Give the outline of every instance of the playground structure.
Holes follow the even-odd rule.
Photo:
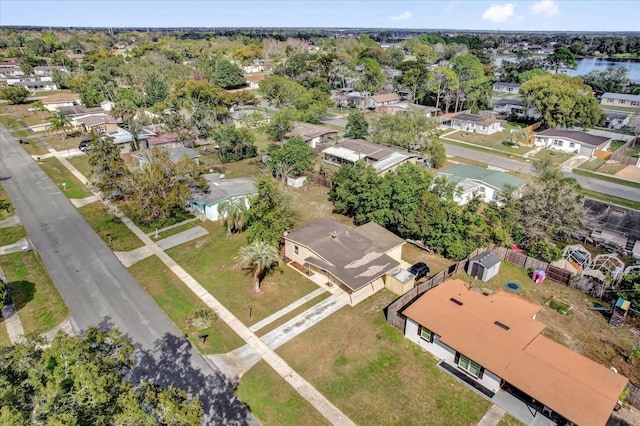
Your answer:
[[[615,327],[619,326],[623,323],[627,316],[630,306],[630,301],[625,300],[621,298],[618,298],[615,304],[612,309],[613,309],[612,315],[610,319],[609,324]]]
[[[552,265],[563,269],[575,274],[581,275],[583,271],[589,267],[592,258],[591,253],[580,244],[573,245],[569,245],[564,248],[562,254],[563,258],[557,261],[551,262]]]

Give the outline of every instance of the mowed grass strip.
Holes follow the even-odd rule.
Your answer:
[[[237,394],[241,401],[247,405],[263,426],[275,425],[326,425],[330,424],[316,409],[301,396],[265,362],[261,361],[243,375],[237,390]]]
[[[212,326],[202,330],[187,327],[185,323],[186,318],[195,310],[207,308],[205,304],[170,271],[155,255],[137,263],[129,268],[130,272],[180,330],[187,335],[193,346],[197,348],[201,353],[207,354],[226,353],[243,345],[244,341],[219,318]],[[205,344],[198,337],[199,334],[208,334]]]
[[[315,284],[284,264],[278,267],[261,282],[261,293],[256,294],[252,293],[252,271],[238,268],[237,254],[240,248],[248,243],[243,233],[226,237],[226,228],[219,222],[206,221],[201,224],[210,234],[180,246],[167,250],[167,254],[186,270],[230,311],[248,326],[257,322],[313,291],[318,288]],[[251,318],[249,314],[249,307],[251,307]]]
[[[69,313],[65,303],[47,273],[44,267],[33,251],[29,252],[21,252],[0,256],[0,266],[3,270],[10,288],[14,304],[26,333],[43,333],[58,325]]]
[[[71,174],[67,168],[63,166],[61,162],[55,158],[49,158],[42,161],[40,166],[45,172],[64,194],[67,198],[74,199],[84,198],[90,195],[86,188],[76,177]]]
[[[113,251],[128,251],[144,246],[141,240],[131,231],[127,227],[119,218],[109,211],[109,210],[103,203],[98,201],[79,208],[79,212],[102,239]]]
[[[19,225],[17,226],[0,228],[0,247],[7,245],[12,244],[18,241],[26,236],[26,232],[23,226]]]
[[[346,307],[333,314],[280,348],[276,351],[292,367],[357,424],[396,425],[465,425],[476,424],[491,406],[490,402],[440,369],[435,358],[404,338],[401,331],[390,326],[386,323],[382,309],[398,296],[383,289],[354,308]]]
[[[0,315],[0,347],[12,345],[8,335],[4,321]]]
[[[15,214],[15,210],[7,194],[4,189],[4,188],[0,183],[0,202],[8,204],[7,206],[3,205],[0,205],[0,220],[3,220]]]
[[[78,155],[67,159],[85,178],[89,179],[91,172],[91,168],[88,162],[88,155]]]

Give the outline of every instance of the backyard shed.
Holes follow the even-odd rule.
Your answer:
[[[405,269],[399,267],[389,272],[388,272],[385,278],[385,287],[389,290],[399,295],[403,295],[413,288],[415,283],[415,276],[410,272]]]
[[[487,253],[481,253],[470,260],[467,273],[473,277],[481,280],[485,282],[497,275],[500,268],[500,260],[492,251]]]

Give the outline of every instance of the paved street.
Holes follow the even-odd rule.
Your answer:
[[[207,413],[207,423],[226,424],[257,424],[248,410],[236,397],[220,376],[189,343],[123,266],[67,199],[3,126],[0,125],[0,179],[30,238],[72,314],[74,321],[81,330],[93,325],[104,328],[117,327],[136,345],[139,363],[131,379],[150,379],[162,385],[174,385],[200,397]]]

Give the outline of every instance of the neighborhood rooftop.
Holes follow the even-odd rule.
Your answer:
[[[610,138],[599,136],[592,135],[584,132],[575,130],[553,129],[548,129],[541,132],[535,134],[535,136],[545,136],[558,137],[575,140],[574,141],[594,146],[599,146],[604,143],[611,139]]]
[[[215,173],[203,175],[209,186],[207,191],[203,193],[197,193],[193,196],[192,200],[199,203],[210,204],[214,204],[227,198],[256,193],[255,184],[255,180],[248,178],[225,179],[223,175]]]
[[[437,173],[454,182],[462,182],[467,179],[480,181],[500,190],[505,190],[510,187],[517,188],[523,186],[526,182],[525,180],[501,171],[488,169],[473,165],[469,165],[459,164]]]
[[[494,105],[498,107],[510,105],[516,106],[523,107],[525,106],[524,102],[518,99],[499,99]]]
[[[625,94],[615,93],[605,92],[602,96],[603,99],[607,99],[622,100],[634,102],[640,102],[640,95]]]
[[[450,280],[430,290],[402,312],[406,317],[427,328],[440,337],[441,342],[478,363],[490,371],[574,423],[582,425],[605,425],[629,379],[541,335],[544,325],[532,318],[542,307],[513,294],[499,290],[488,296],[472,290],[468,284],[461,280]]]
[[[292,131],[286,134],[286,137],[289,138],[299,136],[306,140],[329,134],[336,134],[337,131],[328,127],[309,123],[295,122],[294,126]]]

